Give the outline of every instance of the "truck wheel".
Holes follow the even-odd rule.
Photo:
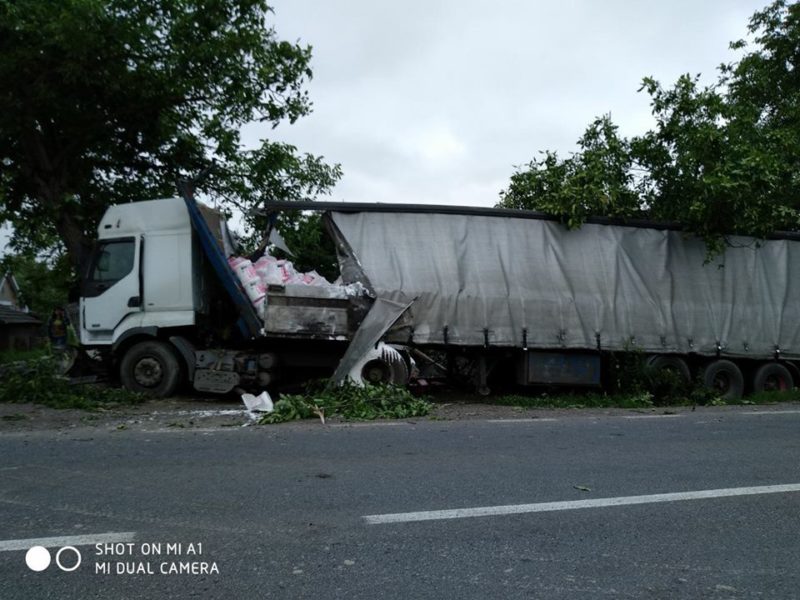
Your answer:
[[[733,362],[726,360],[715,360],[707,365],[703,370],[702,375],[703,384],[708,388],[718,392],[720,396],[723,400],[734,400],[742,397],[744,389],[744,381],[743,376],[739,368]]]
[[[173,394],[177,387],[180,379],[180,366],[177,358],[168,345],[163,342],[153,340],[138,343],[128,349],[122,360],[120,368],[120,378],[125,388],[135,392],[158,398],[168,397]]]
[[[792,376],[789,370],[784,366],[778,363],[766,363],[759,367],[755,374],[753,381],[753,389],[756,393],[761,392],[788,391],[794,389],[794,384]]]
[[[691,376],[689,368],[685,361],[679,357],[666,355],[653,355],[647,361],[647,366],[655,371],[668,370],[676,373],[681,376],[682,383],[688,384],[691,380]]]

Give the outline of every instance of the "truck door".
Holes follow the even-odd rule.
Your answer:
[[[127,314],[140,311],[142,303],[139,265],[141,258],[141,244],[135,236],[98,241],[82,283],[81,305],[82,313],[82,340],[90,343],[112,338],[114,329]]]

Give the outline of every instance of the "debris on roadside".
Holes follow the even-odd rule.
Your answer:
[[[244,402],[246,408],[250,413],[261,412],[271,413],[274,409],[274,404],[269,394],[266,390],[257,396],[249,393],[245,393],[241,394],[242,401]]]
[[[332,388],[308,389],[305,394],[283,395],[275,402],[274,411],[261,417],[258,424],[271,424],[316,417],[324,424],[332,417],[347,420],[399,419],[428,415],[433,406],[426,398],[416,398],[407,389],[397,386],[368,384],[363,387],[348,381],[344,385]]]

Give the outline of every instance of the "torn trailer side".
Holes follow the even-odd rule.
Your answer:
[[[409,305],[404,324],[382,335],[383,342],[400,344],[429,358],[451,374],[466,374],[484,392],[492,370],[500,368],[505,379],[514,378],[520,384],[569,385],[600,385],[611,354],[640,353],[653,368],[670,370],[686,381],[699,377],[726,397],[737,397],[747,390],[791,389],[800,376],[800,245],[797,233],[776,234],[766,241],[734,235],[724,253],[707,264],[705,243],[674,225],[598,218],[570,231],[556,219],[531,211],[442,206],[327,203],[275,203],[267,210],[322,209],[337,243],[344,272],[367,281],[378,299]]]

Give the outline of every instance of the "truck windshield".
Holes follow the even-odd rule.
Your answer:
[[[109,241],[100,243],[96,249],[87,278],[89,282],[102,282],[109,283],[118,281],[133,270],[135,250],[133,237],[117,240]]]

